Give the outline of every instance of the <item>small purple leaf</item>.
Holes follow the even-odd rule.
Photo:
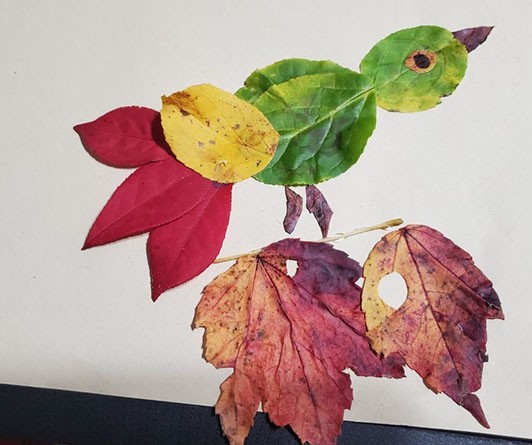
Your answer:
[[[321,230],[322,236],[325,237],[328,235],[329,227],[333,212],[324,196],[316,186],[312,185],[308,185],[306,188],[306,207],[309,212],[313,214]]]
[[[480,45],[486,40],[493,28],[492,26],[478,26],[480,27],[468,28],[453,32],[454,37],[464,45],[469,53],[476,49]]]
[[[292,190],[288,187],[285,187],[286,205],[286,213],[285,217],[283,221],[283,226],[286,233],[291,234],[294,230],[296,226],[300,216],[302,212],[303,202],[303,198],[298,194]]]

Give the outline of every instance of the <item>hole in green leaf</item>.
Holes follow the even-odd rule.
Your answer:
[[[408,292],[406,284],[402,276],[398,272],[393,272],[385,276],[380,280],[378,289],[380,297],[390,306],[395,309],[399,308],[406,300]]]

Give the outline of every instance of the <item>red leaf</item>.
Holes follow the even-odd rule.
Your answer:
[[[325,237],[328,235],[329,227],[333,212],[324,196],[316,186],[312,185],[308,185],[306,188],[306,208],[315,218],[321,230],[322,236]]]
[[[74,130],[78,133],[85,148],[95,159],[105,164],[116,167],[131,168],[140,166],[148,163],[167,159],[171,157],[164,138],[159,112],[148,108],[130,106],[113,110],[93,121],[75,126]]]
[[[165,161],[147,164],[139,168],[124,181],[116,190],[100,213],[90,230],[84,245],[84,249],[109,243],[121,239],[146,232],[154,228],[170,222],[184,215],[200,203],[217,188],[216,184],[184,166],[174,159],[169,158]]]
[[[434,229],[424,226],[410,225],[402,229],[387,234],[373,249],[364,266],[363,308],[366,314],[368,333],[373,349],[384,356],[399,354],[410,368],[415,370],[423,379],[425,384],[435,392],[443,392],[470,412],[484,427],[489,427],[477,396],[473,394],[481,385],[483,364],[486,360],[486,318],[504,318],[500,302],[490,280],[476,267],[470,255]],[[401,274],[407,284],[408,294],[406,301],[396,310],[386,304],[378,295],[378,286],[380,279],[393,272]]]
[[[196,311],[194,327],[206,327],[204,342],[204,357],[216,367],[234,367],[234,373],[221,385],[221,394],[216,406],[224,431],[232,445],[242,445],[253,422],[253,418],[260,402],[272,421],[279,426],[289,425],[304,443],[332,445],[340,432],[344,409],[350,408],[352,397],[349,376],[343,371],[350,366],[363,374],[378,375],[386,373],[403,375],[401,369],[394,364],[384,372],[378,358],[370,349],[366,338],[363,318],[351,316],[356,312],[360,315],[360,288],[354,283],[360,276],[360,266],[345,254],[324,243],[311,243],[290,239],[270,245],[256,256],[249,255],[239,259],[235,265],[214,280],[206,287]],[[294,278],[287,275],[286,265],[287,259],[297,260],[299,268]]]
[[[301,214],[302,213],[303,199],[300,195],[295,192],[288,187],[285,187],[286,207],[286,213],[285,217],[283,221],[283,226],[286,233],[291,234],[294,230]]]
[[[151,231],[148,240],[147,248],[151,274],[152,288],[152,296],[153,302],[165,291],[181,284],[193,278],[202,272],[211,264],[218,254],[222,245],[229,219],[231,207],[231,198],[232,184],[216,185],[210,188],[200,203],[190,211],[174,221]]]

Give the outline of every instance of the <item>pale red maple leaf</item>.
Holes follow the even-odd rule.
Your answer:
[[[362,270],[357,262],[327,244],[302,242],[295,239],[286,239],[263,249],[259,255],[242,257],[234,266],[211,282],[205,289],[197,309],[194,323],[195,327],[205,327],[204,357],[216,367],[233,367],[235,372],[221,385],[221,394],[216,406],[224,431],[232,445],[243,444],[260,403],[273,422],[280,426],[290,425],[302,442],[325,445],[334,443],[340,431],[344,410],[350,407],[352,399],[350,378],[343,370],[350,368],[363,375],[388,375],[398,377],[404,375],[394,356],[383,363],[370,349],[365,334],[364,318],[360,308],[360,289],[356,284]],[[287,275],[286,263],[289,259],[298,261],[299,268],[294,277]]]

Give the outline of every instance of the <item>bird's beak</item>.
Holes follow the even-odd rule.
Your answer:
[[[468,28],[453,32],[454,37],[464,45],[467,49],[468,53],[474,50],[485,41],[492,30],[494,26],[480,26],[478,27]]]

